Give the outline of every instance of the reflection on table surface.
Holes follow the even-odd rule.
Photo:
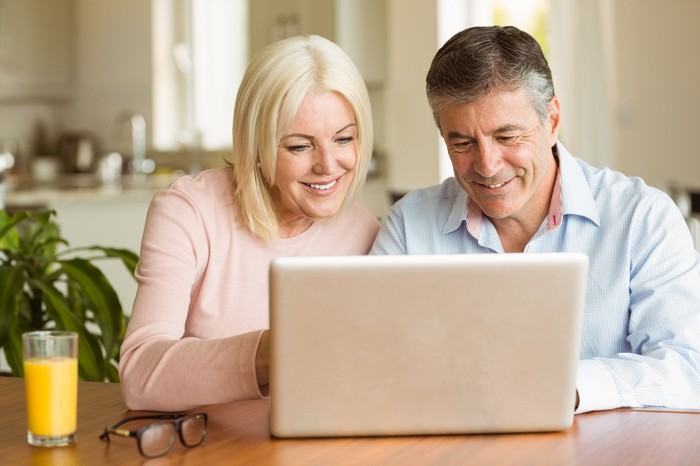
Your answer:
[[[135,439],[115,437],[108,443],[98,439],[104,428],[112,425],[124,417],[146,413],[125,410],[119,384],[81,382],[79,388],[78,439],[75,446],[49,449],[33,447],[26,444],[26,422],[23,378],[0,377],[0,449],[3,465],[107,465],[154,464],[202,465],[212,464],[279,465],[341,465],[345,464],[380,465],[394,464],[427,465],[469,464],[646,465],[692,464],[700,455],[700,412],[683,413],[660,410],[619,410],[578,415],[571,428],[563,432],[498,435],[474,435],[317,439],[272,439],[268,432],[268,405],[266,400],[244,401],[200,408],[209,415],[208,433],[201,447],[187,449],[177,442],[168,456],[148,461],[139,455]]]

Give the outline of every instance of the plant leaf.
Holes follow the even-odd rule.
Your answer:
[[[17,212],[11,216],[4,210],[0,210],[0,237],[4,236],[8,231],[14,228],[16,224],[31,216],[31,213],[28,211],[21,211]]]
[[[15,326],[9,333],[7,343],[4,347],[5,356],[12,373],[15,376],[23,376],[24,372],[23,369],[22,346],[21,336],[22,330]]]
[[[71,312],[70,307],[65,298],[54,286],[48,285],[42,283],[40,286],[44,295],[44,300],[47,311],[55,322],[58,329],[78,332],[79,336],[78,350],[79,368],[81,373],[86,380],[99,381],[104,381],[104,374],[102,368],[102,362],[103,358],[102,351],[96,343],[97,338],[93,335],[91,335],[83,323],[77,321]]]
[[[78,345],[79,359],[79,371],[80,375],[83,380],[96,381],[104,382],[106,377],[106,369],[110,362],[103,356],[102,350],[100,347],[100,341],[99,336],[93,334],[88,331],[86,327],[81,327],[78,329],[79,341]],[[80,360],[81,352],[81,348],[83,351],[85,364]],[[94,357],[94,360],[89,358]]]
[[[113,248],[98,246],[91,246],[86,249],[93,250],[98,250],[104,253],[106,257],[119,258],[133,277],[139,258],[138,254],[137,254],[132,251],[127,249]]]
[[[18,297],[22,292],[24,283],[23,279],[22,268],[9,266],[2,266],[0,269],[0,347],[5,346],[10,330],[14,327],[19,309]]]
[[[79,332],[79,374],[85,380],[118,380],[119,348],[125,334],[127,317],[123,312],[118,296],[105,276],[91,261],[102,259],[119,259],[133,277],[139,256],[130,250],[99,246],[72,248],[61,235],[55,211],[19,211],[12,215],[0,210],[0,348],[6,347],[8,362],[16,375],[23,373],[21,354],[21,335],[23,331],[55,328]],[[78,255],[88,251],[99,252],[98,257],[93,254]],[[64,256],[72,259],[61,260]]]
[[[54,257],[56,250],[56,244],[61,243],[68,245],[67,241],[60,236],[60,229],[58,225],[51,217],[55,215],[55,211],[48,210],[36,212],[30,216],[23,226],[26,230],[22,232],[21,238],[22,238],[26,252],[33,255],[48,257]]]
[[[118,368],[114,365],[110,363],[107,368],[107,377],[110,382],[114,382],[118,383],[119,379]]]
[[[58,261],[69,278],[74,281],[83,292],[89,301],[89,306],[92,310],[96,321],[101,330],[103,345],[108,357],[112,357],[116,347],[118,352],[118,338],[124,324],[123,311],[117,295],[109,282],[100,270],[85,259],[80,258]]]
[[[5,250],[16,250],[19,243],[19,235],[15,228],[16,224],[20,222],[29,216],[28,212],[24,211],[16,212],[13,216],[9,216],[4,210],[0,210],[0,249]]]

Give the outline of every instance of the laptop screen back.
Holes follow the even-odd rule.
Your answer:
[[[576,375],[586,284],[588,259],[584,254],[565,253],[557,254],[489,254],[479,255],[298,257],[275,259],[270,268],[271,356],[270,379],[270,430],[277,437],[408,435],[547,431],[567,429],[573,421]]]

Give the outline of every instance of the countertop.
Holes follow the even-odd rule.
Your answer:
[[[55,203],[78,202],[102,202],[123,201],[133,199],[149,199],[157,192],[168,187],[178,177],[171,175],[149,175],[138,178],[134,177],[124,177],[120,182],[105,184],[100,182],[94,175],[86,174],[77,175],[63,175],[51,180],[38,180],[9,178],[6,182],[5,203],[7,209],[39,208],[48,207]]]

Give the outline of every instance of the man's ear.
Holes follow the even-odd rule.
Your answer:
[[[556,143],[558,139],[558,133],[560,122],[560,105],[557,96],[553,96],[550,100],[548,107],[547,128],[549,132],[549,142],[551,148]]]

